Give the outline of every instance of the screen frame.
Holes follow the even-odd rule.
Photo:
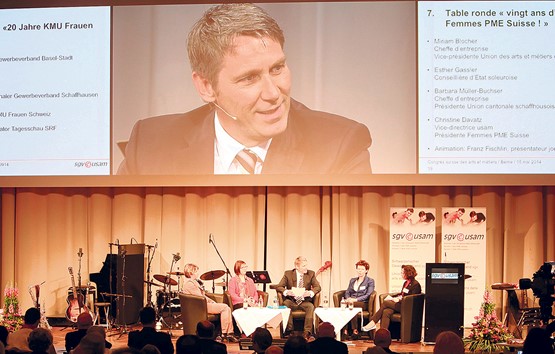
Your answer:
[[[0,176],[0,185],[4,187],[65,187],[126,186],[130,187],[141,186],[297,186],[319,186],[323,185],[342,186],[495,186],[503,185],[508,186],[555,186],[555,175],[551,174],[439,174],[403,173],[401,174],[341,175],[256,175],[252,176],[234,175],[181,175],[177,176],[161,175],[135,175],[121,176],[113,174],[104,176]],[[113,0],[109,1],[87,0],[72,1],[64,0],[54,0],[47,3],[35,0],[7,0],[0,3],[0,9],[94,6],[174,5],[187,4],[210,4],[215,2],[207,1],[162,1],[158,2],[143,0]],[[418,123],[418,100],[415,96],[416,104],[414,122],[416,128]],[[418,172],[418,160],[417,156],[418,140],[417,135],[415,149],[416,169]],[[113,164],[114,148],[114,142],[110,148],[111,163]],[[416,0],[402,0],[398,2],[407,2],[417,4]],[[113,121],[113,94],[110,107]],[[418,96],[418,77],[416,77],[416,92]],[[297,3],[300,1],[282,1],[282,3]],[[256,3],[274,3],[271,1],[260,1]],[[113,89],[113,74],[112,72],[111,84]],[[112,131],[110,140],[114,140]]]

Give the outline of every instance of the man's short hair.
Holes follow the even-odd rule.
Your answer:
[[[34,307],[32,307],[28,309],[27,309],[24,316],[24,323],[30,325],[37,324],[41,317],[40,310]]]
[[[197,329],[197,335],[201,338],[208,338],[213,339],[215,334],[215,327],[213,323],[207,320],[198,321],[196,331]]]
[[[189,334],[183,335],[178,338],[176,342],[176,354],[202,354],[202,348],[200,344],[198,336]]]
[[[260,38],[270,38],[280,43],[282,49],[285,41],[283,32],[275,20],[262,9],[254,4],[246,3],[228,3],[215,6],[206,11],[189,32],[187,45],[189,59],[192,71],[199,74],[214,86],[217,86],[217,76],[220,71],[224,56],[234,51],[233,44],[236,37],[241,36],[248,36]]]
[[[304,354],[308,353],[307,341],[304,337],[300,336],[296,335],[298,336],[292,336],[287,339],[284,345],[284,354]]]
[[[51,333],[48,329],[40,328],[35,328],[29,335],[28,340],[29,348],[34,352],[48,352],[49,347],[53,344],[53,337]]]
[[[141,309],[139,315],[140,321],[143,325],[146,324],[151,324],[155,322],[156,318],[156,314],[155,310],[151,307],[148,306]]]
[[[258,346],[258,349],[262,351],[266,350],[268,347],[272,345],[272,336],[269,330],[265,328],[259,327],[257,328],[256,328],[252,335],[252,341],[254,346],[255,342]]]
[[[374,344],[377,346],[384,347],[382,348],[387,348],[391,345],[392,339],[391,340],[391,335],[388,329],[382,328],[380,328],[375,332],[374,337]]]
[[[333,325],[329,322],[322,322],[318,327],[318,337],[329,337],[334,338],[335,336],[335,329]]]
[[[77,328],[80,329],[87,329],[93,325],[93,320],[91,315],[87,312],[82,312],[77,318]]]

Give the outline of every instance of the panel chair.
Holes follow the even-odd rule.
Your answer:
[[[181,307],[181,320],[183,324],[183,334],[196,334],[196,328],[199,321],[208,320],[216,324],[217,329],[219,325],[220,314],[208,314],[206,299],[202,296],[193,295],[180,293],[179,296]]]
[[[422,337],[422,329],[425,293],[417,294],[404,296],[401,305],[401,309],[400,313],[394,313],[392,316],[389,330],[393,339],[398,339],[403,343],[408,343],[419,342]],[[385,298],[389,295],[394,295],[397,293],[386,293],[379,296],[379,300],[380,308]]]
[[[375,301],[378,293],[374,290],[370,295],[368,302],[355,302],[354,305],[356,307],[361,307],[362,311],[363,325],[368,323],[375,312]],[[333,296],[334,307],[340,307],[341,299],[343,299],[345,294],[346,290],[341,290],[334,293]],[[373,332],[368,332],[372,339]]]

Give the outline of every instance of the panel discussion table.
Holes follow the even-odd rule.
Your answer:
[[[283,331],[285,331],[291,310],[286,307],[272,308],[274,307],[249,307],[247,308],[240,308],[233,311],[232,314],[235,319],[238,326],[245,335],[248,336],[252,334],[257,327],[261,327],[267,325],[272,328],[276,328],[281,322]]]
[[[341,331],[344,326],[348,323],[358,314],[362,314],[362,308],[355,307],[353,308],[331,308],[319,307],[315,309],[315,315],[323,322],[327,322],[331,323],[334,327],[335,332],[337,340],[341,340]],[[360,317],[361,325],[362,328],[363,322],[362,315],[358,317]]]

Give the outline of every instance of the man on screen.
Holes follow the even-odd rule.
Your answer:
[[[125,151],[125,158],[118,170],[118,174],[293,174],[360,174],[371,173],[369,149],[371,142],[370,133],[365,125],[340,116],[311,110],[290,97],[291,76],[283,49],[285,38],[277,22],[260,8],[252,4],[225,4],[211,7],[193,27],[188,36],[188,53],[192,71],[192,80],[199,95],[207,104],[187,113],[149,118],[136,123]]]

